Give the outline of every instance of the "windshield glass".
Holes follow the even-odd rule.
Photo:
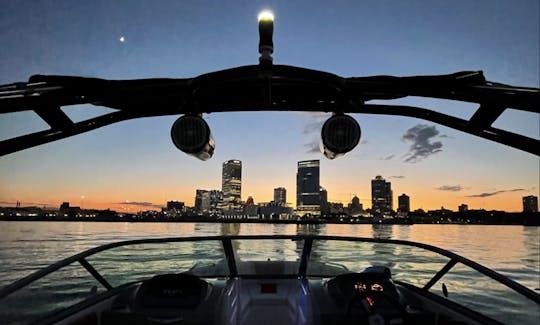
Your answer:
[[[158,93],[154,105],[132,103],[139,110],[158,114],[164,102],[179,109],[172,114],[126,120],[0,157],[0,288],[53,262],[97,245],[124,239],[200,235],[315,234],[401,239],[428,243],[457,252],[505,275],[538,293],[540,244],[538,205],[540,170],[538,156],[423,119],[397,115],[363,114],[368,108],[358,99],[356,113],[347,114],[360,126],[358,144],[343,156],[328,160],[321,147],[322,127],[334,114],[343,112],[333,101],[312,102],[312,106],[275,112],[262,105],[231,112],[209,112],[193,103],[192,126],[201,121],[194,113],[203,112],[204,153],[212,157],[204,162],[177,149],[187,133],[171,132],[185,109],[182,102],[168,102],[169,94]],[[256,65],[271,52],[274,66],[287,65],[327,72],[341,77],[442,75],[463,71],[483,71],[486,80],[514,86],[539,87],[540,83],[540,4],[536,0],[435,2],[417,1],[360,1],[299,3],[288,1],[227,3],[184,1],[94,1],[86,3],[63,0],[31,2],[4,0],[0,12],[0,85],[29,81],[31,75],[61,75],[118,80],[157,78],[185,78],[246,65]],[[56,108],[52,99],[35,111],[13,112],[3,100],[0,104],[0,141],[46,130],[58,133],[42,117]],[[468,121],[480,104],[452,100],[410,96],[388,100],[371,100],[364,104],[387,104],[420,107]],[[490,126],[540,140],[539,112],[507,109]],[[357,248],[371,257],[358,264],[345,263],[347,268],[358,271],[381,260],[398,275],[414,250],[405,252],[369,244]],[[100,100],[63,106],[62,111],[75,123],[116,111]],[[259,44],[258,13],[265,8],[274,12],[273,51]],[[278,242],[273,250],[296,268],[299,247]],[[241,258],[249,263],[266,254],[242,242],[236,242]],[[423,272],[437,271],[440,261],[429,257],[416,277],[405,282],[421,285]],[[247,101],[256,96],[272,96],[249,88],[236,97]],[[345,258],[335,254],[320,261],[341,267]],[[116,92],[112,102],[127,100]],[[174,86],[176,96],[186,89]],[[204,99],[219,102],[224,96]],[[63,87],[75,86],[72,78]],[[27,98],[40,97],[29,91]],[[60,124],[66,119],[52,118]]]

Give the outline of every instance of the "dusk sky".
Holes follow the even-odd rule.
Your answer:
[[[237,1],[233,2],[173,1],[21,1],[3,0],[0,9],[0,84],[25,81],[33,74],[57,74],[118,79],[161,77],[182,78],[258,62],[257,13],[263,9],[270,9],[275,13],[274,63],[292,65],[330,72],[342,76],[446,74],[463,70],[483,70],[487,80],[519,86],[539,87],[540,7],[538,0],[502,1]],[[63,200],[84,208],[108,208],[131,212],[163,206],[169,200],[180,200],[192,207],[196,189],[221,189],[221,164],[230,158],[243,161],[242,199],[252,195],[257,203],[273,200],[273,187],[286,187],[288,201],[295,205],[296,165],[299,160],[321,159],[321,185],[327,189],[329,201],[347,203],[357,194],[365,208],[371,206],[370,180],[379,175],[392,182],[395,207],[399,195],[405,193],[411,197],[411,209],[437,209],[442,206],[454,210],[463,202],[473,209],[479,208],[521,211],[523,195],[539,195],[540,157],[425,121],[402,117],[353,114],[362,128],[361,144],[345,157],[329,160],[316,150],[321,125],[329,115],[297,112],[254,112],[250,113],[216,113],[204,116],[211,128],[216,144],[216,152],[211,160],[202,162],[177,150],[170,139],[170,129],[178,115],[127,121],[55,142],[0,157],[0,206],[31,205],[58,207]],[[0,140],[48,128],[32,111],[0,115]],[[494,126],[536,138],[540,137],[538,114],[507,110]],[[452,101],[409,98],[392,102],[423,107],[464,118],[471,117],[476,106]],[[65,112],[76,121],[99,115],[110,110],[89,105],[65,107]]]

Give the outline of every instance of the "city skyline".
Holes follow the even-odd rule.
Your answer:
[[[338,203],[344,206],[359,205],[376,213],[381,214],[392,211],[399,212],[407,212],[417,210],[436,210],[442,208],[454,211],[465,211],[469,209],[469,204],[463,202],[455,207],[442,204],[433,208],[425,208],[421,206],[412,208],[410,202],[410,196],[400,191],[401,195],[394,197],[390,181],[386,181],[382,175],[376,175],[371,181],[370,198],[362,196],[362,200],[358,197],[356,192],[348,194],[352,197],[347,201],[337,201],[328,199],[328,192],[320,183],[320,160],[308,160],[297,162],[296,186],[297,200],[304,195],[308,195],[308,201],[315,205],[315,201],[319,202],[319,211],[321,203]],[[247,195],[246,200],[242,200],[241,192],[242,184],[242,161],[235,159],[230,159],[222,163],[221,184],[221,190],[211,189],[196,189],[192,207],[196,210],[202,212],[241,209],[243,203],[249,200],[253,201],[255,199],[253,195]],[[136,205],[140,209],[120,209],[120,212],[134,212],[150,210],[159,210],[168,206],[169,202],[180,202],[187,205],[190,200],[180,200],[172,198],[161,204],[155,204],[148,202],[144,204],[137,204],[140,202],[123,202],[125,206]],[[272,200],[260,200],[254,201],[256,204],[273,202],[277,205],[290,206],[297,210],[299,206],[286,201],[286,188],[282,186],[274,187]],[[531,211],[538,210],[538,204],[537,197],[532,195],[522,196],[522,211]],[[305,184],[306,180],[312,188],[319,187],[317,198],[313,197],[312,193],[304,193]],[[25,206],[41,206],[51,208],[59,205],[51,204],[36,204],[33,203]],[[86,197],[81,197],[80,208],[97,209],[99,207],[83,207],[83,201]],[[302,207],[299,211],[318,213],[310,207],[306,209]],[[18,200],[14,203],[14,207],[21,207],[23,202]],[[0,206],[12,206],[7,202],[0,202]],[[481,207],[475,209],[496,210],[488,207]],[[62,205],[70,201],[62,200]],[[115,210],[112,206],[105,208]],[[394,206],[399,207],[394,210]],[[375,205],[376,209],[372,210]]]
[[[256,1],[237,6],[227,3],[167,2],[148,10],[147,2],[134,0],[127,5],[117,2],[90,2],[74,6],[70,1],[60,0],[53,3],[41,2],[28,6],[21,2],[6,1],[3,18],[7,28],[0,31],[5,46],[0,53],[0,84],[25,81],[33,74],[80,76],[113,79],[164,78],[191,78],[208,72],[258,63],[257,13],[263,8],[273,9],[275,16],[273,63],[325,71],[345,77],[383,75],[403,76],[445,74],[460,71],[483,71],[487,80],[511,85],[539,87],[540,45],[540,2],[532,0],[517,3],[483,0],[457,3],[414,1],[397,3],[374,1],[332,3],[331,11],[321,0],[308,5],[287,1],[275,1],[271,4]],[[362,137],[357,147],[343,157],[328,161],[319,151],[321,127],[331,113],[259,112],[203,113],[216,144],[213,159],[202,162],[177,150],[171,140],[171,127],[178,116],[167,116],[126,121],[51,143],[0,157],[0,206],[32,205],[57,207],[64,201],[83,207],[133,212],[163,207],[167,201],[176,200],[192,205],[196,189],[221,189],[222,162],[234,157],[243,161],[241,201],[252,195],[258,203],[272,201],[274,188],[283,187],[288,190],[289,201],[295,205],[297,161],[320,160],[320,183],[328,192],[328,201],[347,204],[356,194],[366,208],[371,207],[370,180],[378,174],[391,182],[395,194],[408,193],[413,209],[455,208],[464,203],[471,209],[522,211],[522,196],[540,196],[539,157],[420,119],[364,114],[350,114],[360,124]],[[32,112],[2,114],[0,121],[0,139],[46,129],[47,125]],[[423,107],[461,118],[469,118],[478,106],[454,101],[410,97],[389,102],[393,104]],[[509,109],[492,126],[536,138],[540,136],[539,115]],[[107,108],[89,105],[63,107],[67,115],[77,121],[109,112]]]

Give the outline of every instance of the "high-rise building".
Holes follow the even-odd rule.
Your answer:
[[[363,212],[363,206],[360,202],[360,200],[356,195],[352,198],[351,203],[348,204],[348,213],[351,215],[356,215],[362,212]]]
[[[523,197],[523,212],[538,212],[538,197],[530,195],[531,196],[527,196]]]
[[[466,204],[462,204],[458,206],[458,211],[461,212],[467,212],[468,210],[468,205]]]
[[[241,208],[241,176],[242,164],[240,160],[230,160],[223,163],[222,178],[223,205],[225,209],[229,210]]]
[[[197,189],[196,191],[195,202],[195,210],[200,213],[206,213],[210,211],[211,206],[211,202],[210,191],[206,190]]]
[[[167,204],[167,210],[173,210],[182,211],[184,208],[184,202],[176,201],[168,201]]]
[[[391,183],[384,180],[382,176],[378,175],[371,181],[372,193],[372,214],[376,215],[380,215],[393,212],[393,194],[391,188]]]
[[[210,199],[210,208],[211,212],[216,213],[221,209],[223,200],[223,192],[220,190],[211,190],[209,191]]]
[[[63,202],[60,206],[59,211],[62,212],[66,210],[69,210],[70,206],[70,203],[68,202]]]
[[[319,160],[311,160],[307,161],[302,161],[298,162],[297,179],[297,211],[303,213],[320,214],[320,206],[321,202],[320,191],[320,164]]]
[[[166,208],[163,209],[163,213],[164,211],[168,217],[177,217],[182,215],[185,211],[185,207],[184,202],[176,201],[168,201],[167,204]]]
[[[248,197],[245,203],[245,206],[251,206],[255,205],[254,200],[255,199],[251,196],[248,196]]]
[[[321,205],[324,205],[328,203],[328,193],[326,189],[322,187],[321,186],[319,191],[320,193],[320,199]]]
[[[321,186],[319,191],[320,195],[320,206],[321,216],[324,215],[326,215],[330,213],[330,206],[328,203],[328,194],[326,189],[322,187]]]
[[[282,187],[279,187],[274,189],[274,203],[279,206],[286,206],[286,189]]]
[[[399,212],[410,212],[410,197],[405,194],[402,194],[402,195],[398,197],[398,208]]]

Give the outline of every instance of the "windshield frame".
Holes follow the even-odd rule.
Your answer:
[[[9,285],[0,290],[0,300],[35,281],[45,276],[73,263],[79,263],[98,281],[108,290],[114,289],[85,258],[103,251],[122,246],[142,244],[202,241],[222,241],[225,257],[229,271],[229,278],[244,277],[264,277],[265,275],[258,276],[242,275],[238,274],[237,261],[232,243],[233,240],[281,240],[304,241],[299,266],[298,273],[286,277],[296,277],[300,279],[308,279],[307,270],[314,240],[321,240],[345,241],[375,243],[384,243],[416,247],[430,251],[446,257],[450,259],[446,265],[436,273],[421,290],[427,291],[458,263],[464,264],[480,273],[489,277],[540,305],[540,296],[533,291],[497,272],[459,255],[444,249],[431,245],[409,241],[378,238],[348,237],[336,236],[301,235],[236,235],[232,236],[206,236],[157,238],[130,240],[107,244],[90,249],[57,262]]]

